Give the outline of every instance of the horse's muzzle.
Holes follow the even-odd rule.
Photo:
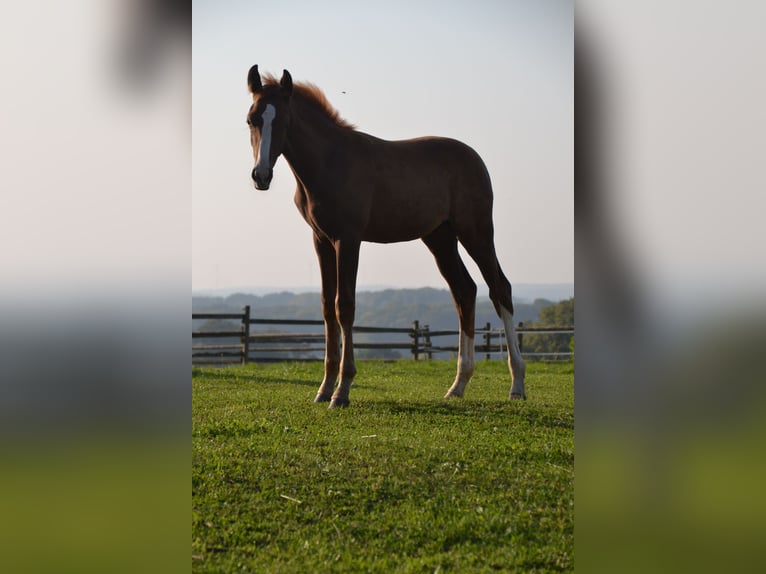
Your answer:
[[[251,176],[255,185],[256,189],[261,190],[268,190],[270,185],[271,180],[273,176],[273,172],[270,168],[265,175],[257,171],[257,168],[253,168]]]

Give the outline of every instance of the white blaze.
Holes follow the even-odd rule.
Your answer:
[[[262,115],[263,123],[261,133],[261,138],[258,163],[255,168],[258,173],[268,172],[270,167],[269,163],[272,126],[272,122],[276,114],[274,106],[268,103]]]

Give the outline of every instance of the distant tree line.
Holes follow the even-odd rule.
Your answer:
[[[523,343],[523,351],[532,353],[569,352],[574,352],[574,335],[570,334],[524,334]],[[574,326],[574,297],[554,304],[549,305],[540,310],[539,320],[523,324],[526,326]]]

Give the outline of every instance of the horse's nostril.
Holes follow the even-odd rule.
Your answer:
[[[251,177],[255,182],[256,180],[256,170],[254,167],[251,173]]]

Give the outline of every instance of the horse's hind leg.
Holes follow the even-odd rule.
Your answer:
[[[511,399],[526,399],[524,381],[526,369],[526,365],[521,355],[514,327],[513,315],[512,292],[511,284],[503,273],[496,256],[493,239],[493,231],[491,224],[480,228],[484,230],[482,238],[469,235],[465,237],[461,236],[460,241],[477,264],[488,286],[490,297],[497,313],[502,320],[504,325],[505,336],[509,352],[508,361],[512,379],[512,385],[509,395]]]
[[[509,352],[509,367],[512,377],[512,386],[509,395],[509,399],[521,399],[526,400],[525,386],[524,381],[526,368],[526,364],[522,357],[514,327],[513,312],[513,307],[511,302],[507,308],[504,303],[500,303],[500,315],[503,322],[506,341]],[[511,285],[503,273],[498,261],[497,267],[500,278],[501,286],[505,285],[504,292],[508,292],[508,300],[511,300]],[[499,304],[495,303],[496,309]]]
[[[459,347],[459,354],[456,377],[445,398],[450,397],[462,397],[466,386],[474,371],[474,329],[476,286],[465,267],[459,255],[457,248],[457,239],[454,232],[448,223],[444,223],[429,235],[423,238],[424,242],[435,257],[439,270],[449,285],[458,313],[460,330]]]

